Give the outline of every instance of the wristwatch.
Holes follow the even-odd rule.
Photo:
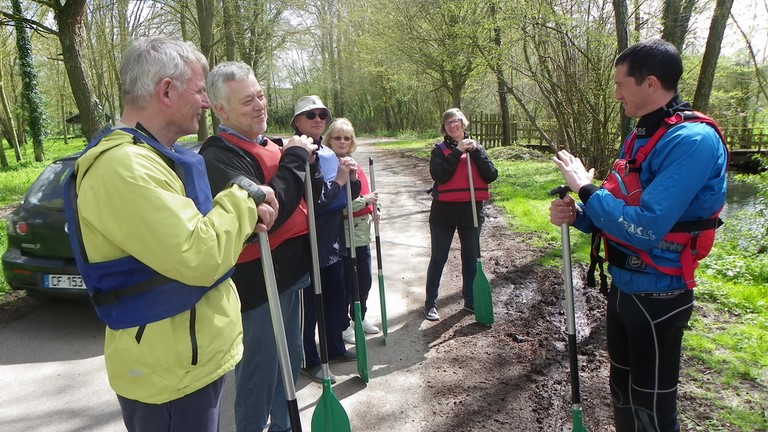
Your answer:
[[[241,187],[247,191],[256,204],[257,206],[264,202],[266,198],[266,194],[257,183],[246,177],[242,175],[238,175],[230,181],[228,186],[235,184]]]

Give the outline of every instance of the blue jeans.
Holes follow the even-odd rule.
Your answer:
[[[327,353],[330,358],[343,355],[346,350],[346,346],[342,337],[342,332],[350,323],[347,313],[348,307],[345,294],[343,262],[340,260],[335,263],[320,269],[323,308],[327,347]],[[303,303],[304,307],[304,322],[303,335],[305,360],[304,367],[311,368],[319,365],[321,361],[315,341],[315,331],[318,319],[315,302],[314,283],[311,283],[304,291]]]
[[[427,272],[425,310],[435,307],[439,292],[440,281],[445,264],[447,260],[455,232],[458,231],[461,248],[462,278],[462,294],[465,306],[474,306],[473,293],[473,282],[477,268],[477,260],[480,256],[479,235],[479,229],[469,226],[442,225],[430,223],[431,243],[431,256]]]
[[[241,432],[251,431],[262,432],[271,414],[270,431],[283,432],[291,430],[290,420],[271,318],[269,304],[265,303],[255,308],[242,313],[244,350],[242,359],[235,368],[235,413],[236,431]],[[294,384],[297,380],[302,358],[302,347],[300,309],[301,308],[300,291],[308,285],[310,280],[309,275],[305,273],[290,288],[279,295]]]
[[[172,401],[160,404],[149,404],[127,398],[117,395],[118,400],[126,428],[130,432],[218,432],[221,396],[225,378],[222,376],[206,386],[194,392]]]

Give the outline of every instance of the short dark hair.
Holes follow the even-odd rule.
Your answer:
[[[671,43],[661,39],[650,39],[630,46],[620,53],[615,62],[615,66],[625,64],[627,68],[627,75],[634,78],[638,86],[649,76],[655,76],[665,90],[677,91],[678,83],[682,75],[683,69],[682,60],[678,51]]]

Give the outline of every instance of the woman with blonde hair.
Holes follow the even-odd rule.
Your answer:
[[[378,193],[370,190],[369,182],[361,168],[358,164],[357,176],[361,183],[361,189],[360,196],[353,200],[352,206],[353,212],[353,228],[355,252],[355,256],[360,297],[362,327],[365,333],[372,334],[378,333],[379,329],[368,321],[365,317],[367,309],[366,305],[372,283],[371,260],[371,251],[370,247],[372,215],[376,215],[375,209],[378,199]],[[356,151],[357,147],[355,132],[351,122],[344,118],[338,118],[329,126],[323,140],[336,154],[340,158],[350,156]],[[348,247],[346,256],[343,257],[347,300],[349,304],[349,317],[355,319],[352,297],[354,285],[349,235],[349,223],[346,214],[344,219],[346,243]],[[349,325],[343,333],[344,340],[349,343],[355,343],[354,326]]]

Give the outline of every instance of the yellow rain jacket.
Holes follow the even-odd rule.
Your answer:
[[[131,255],[163,275],[193,286],[210,286],[234,265],[245,242],[257,223],[256,205],[245,190],[237,186],[226,189],[214,197],[212,210],[206,215],[200,214],[192,200],[186,197],[183,184],[167,159],[145,143],[134,144],[132,135],[115,130],[78,160],[76,166],[79,217],[85,250],[91,262],[107,261]],[[105,362],[110,383],[115,392],[123,397],[151,404],[164,403],[187,395],[211,383],[233,368],[242,356],[242,329],[239,300],[233,282],[229,278],[202,297],[192,310],[145,326],[116,330],[105,328]]]

